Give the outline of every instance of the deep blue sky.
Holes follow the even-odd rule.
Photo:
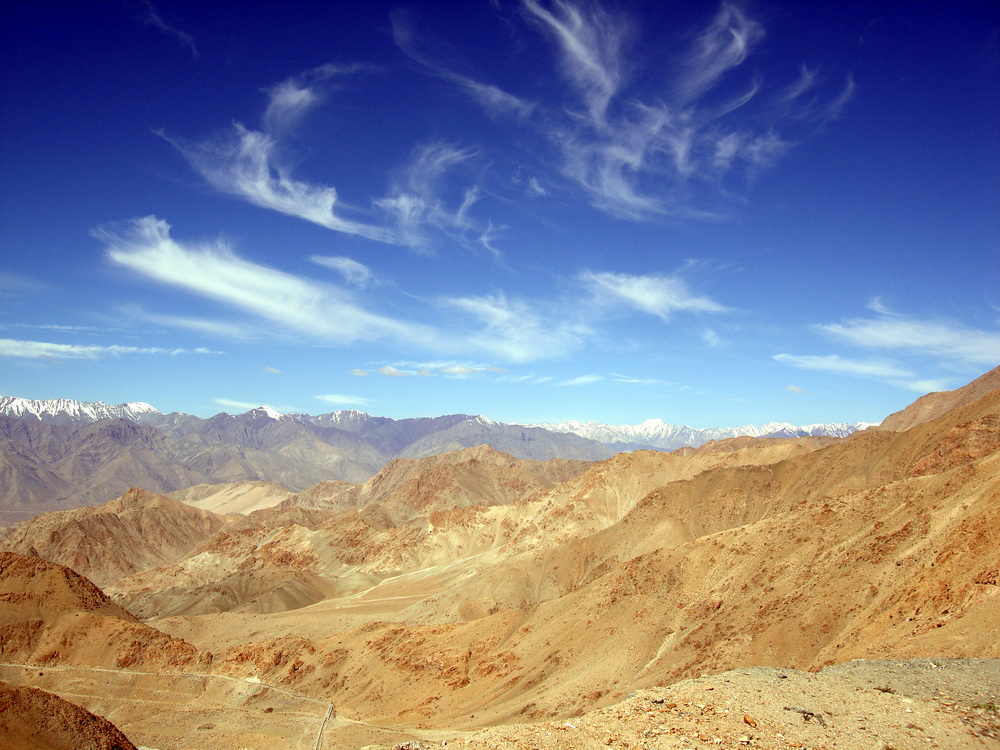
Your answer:
[[[700,427],[768,422],[876,421],[930,390],[958,387],[1000,363],[1000,12],[996,3],[657,3],[511,2],[329,3],[45,2],[0,4],[0,300],[0,395],[148,403],[204,416],[267,404],[281,411],[324,412],[348,407],[397,418],[467,412],[507,421],[593,420],[623,425],[653,417]]]

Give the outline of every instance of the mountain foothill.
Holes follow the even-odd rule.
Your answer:
[[[724,436],[699,445],[620,452],[582,435],[462,416],[393,421],[349,411],[309,418],[262,409],[203,420],[132,403],[105,409],[67,401],[47,411],[27,401],[3,412],[0,550],[0,743],[7,747],[288,748],[693,748],[988,748],[1000,745],[1000,368],[955,391],[929,394],[877,425],[840,435]]]

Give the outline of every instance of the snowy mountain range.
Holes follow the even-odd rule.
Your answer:
[[[67,399],[35,400],[12,397],[0,397],[0,415],[18,418],[34,416],[43,421],[55,424],[90,423],[106,419],[124,419],[135,422],[141,422],[143,418],[152,415],[163,416],[161,412],[146,402],[133,402],[115,405],[111,405],[101,402],[84,402]]]
[[[687,446],[696,447],[710,441],[742,436],[757,437],[793,437],[822,436],[843,437],[875,425],[867,422],[853,423],[818,424],[797,426],[786,423],[773,422],[758,426],[752,425],[717,428],[698,428],[670,424],[658,419],[650,419],[636,425],[611,425],[589,422],[569,421],[557,424],[544,423],[529,425],[553,432],[570,433],[595,440],[618,450],[631,450],[639,448],[654,448],[662,450],[670,450]]]

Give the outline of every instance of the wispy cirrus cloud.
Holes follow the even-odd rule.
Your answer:
[[[331,269],[341,274],[346,282],[353,286],[364,288],[373,283],[374,277],[370,269],[363,264],[350,258],[339,256],[322,256],[314,255],[309,258],[314,263]]]
[[[165,22],[156,10],[150,0],[140,0],[140,5],[142,9],[143,13],[141,20],[144,25],[151,26],[177,39],[181,44],[189,49],[195,59],[201,57],[195,44],[194,39],[191,35]]]
[[[576,89],[585,102],[589,116],[593,122],[603,123],[610,103],[621,87],[625,73],[624,48],[631,31],[629,22],[622,17],[615,17],[597,5],[587,6],[556,0],[551,11],[535,0],[523,0],[524,8],[554,40],[558,49],[563,73]]]
[[[0,272],[0,298],[30,294],[34,294],[50,290],[51,286],[47,283],[27,276],[11,273]]]
[[[279,83],[265,89],[269,99],[263,118],[265,129],[268,133],[277,134],[289,130],[311,109],[324,101],[333,86],[333,80],[359,73],[372,70],[371,66],[359,64],[345,65],[325,64],[292,76]]]
[[[491,295],[442,299],[441,304],[446,307],[464,312],[478,322],[480,328],[475,338],[476,348],[510,362],[520,363],[544,358],[561,356],[576,349],[593,334],[593,330],[569,310],[555,311],[547,315],[536,305],[521,299],[509,299],[502,291]]]
[[[689,101],[697,98],[720,83],[725,74],[741,65],[746,59],[755,44],[763,38],[765,31],[762,25],[751,18],[736,4],[723,2],[712,22],[698,36],[681,67],[680,74],[676,85],[683,100]]]
[[[376,369],[375,372],[382,375],[392,377],[413,377],[417,376],[424,377],[431,377],[433,373],[425,369],[418,369],[414,370],[408,369],[401,369],[393,365],[386,365]]]
[[[375,200],[374,204],[385,216],[397,235],[397,243],[419,250],[426,250],[442,235],[461,242],[472,241],[494,254],[499,255],[491,243],[497,228],[490,223],[482,224],[472,219],[470,213],[480,195],[478,188],[469,186],[461,192],[461,198],[450,205],[442,198],[441,182],[446,175],[467,164],[476,156],[476,152],[440,142],[430,142],[415,148],[409,162],[396,178],[388,195]]]
[[[944,390],[953,386],[953,379],[949,378],[932,379],[919,377],[912,371],[902,367],[894,361],[885,359],[859,359],[843,358],[838,355],[799,355],[779,354],[772,357],[775,361],[803,369],[821,371],[836,374],[875,379],[921,394],[933,391]],[[796,386],[788,386],[785,390],[801,394],[806,391]]]
[[[522,0],[523,15],[555,49],[559,77],[565,85],[566,102],[548,99],[529,108],[525,98],[491,86],[492,99],[481,97],[446,54],[433,55],[410,24],[394,23],[395,40],[402,50],[437,76],[453,82],[494,115],[508,114],[547,140],[555,170],[586,194],[593,207],[623,218],[642,219],[657,215],[693,218],[718,218],[716,205],[727,200],[733,185],[743,185],[771,166],[794,145],[840,116],[856,90],[850,75],[839,92],[820,75],[817,67],[803,63],[790,83],[777,78],[773,85],[756,71],[741,73],[766,35],[765,27],[740,4],[724,1],[702,29],[690,35],[687,47],[680,41],[666,70],[641,57],[633,43],[646,28],[626,12],[572,0]]]
[[[878,317],[855,318],[833,323],[814,325],[814,330],[840,343],[886,353],[879,357],[856,358],[837,355],[804,355],[778,354],[773,357],[775,361],[800,368],[875,379],[919,393],[946,389],[955,385],[955,373],[994,367],[1000,362],[1000,330],[978,329],[950,321],[921,319],[891,310],[878,296],[867,305]],[[949,373],[947,377],[926,377],[923,373],[934,371]]]
[[[137,354],[153,354],[174,356],[188,354],[223,354],[206,348],[186,349],[182,348],[142,347],[115,345],[91,345],[63,344],[28,340],[0,339],[0,357],[23,359],[47,359],[51,360],[72,359],[99,359],[104,357]]]
[[[891,361],[874,359],[861,360],[840,357],[839,355],[795,355],[783,353],[772,356],[775,361],[803,369],[815,370],[834,373],[881,378],[909,378],[914,377],[914,373],[900,367]]]
[[[1000,363],[1000,330],[977,329],[948,321],[922,320],[893,313],[876,318],[855,318],[843,322],[817,325],[817,329],[839,340],[868,349],[896,350],[912,354],[925,355],[960,364],[991,367]],[[874,309],[880,312],[885,310],[879,300]]]
[[[409,162],[399,169],[387,195],[372,199],[368,208],[343,203],[335,186],[316,184],[295,178],[291,165],[281,157],[283,137],[310,109],[325,101],[335,82],[370,68],[363,65],[324,65],[297,75],[266,89],[268,104],[263,117],[264,130],[253,130],[239,123],[212,138],[192,142],[157,132],[180,152],[194,170],[219,192],[241,198],[251,204],[310,222],[333,231],[425,252],[442,237],[466,246],[479,246],[498,256],[492,242],[499,228],[490,222],[472,219],[471,210],[479,198],[479,190],[473,182],[455,191],[452,201],[445,200],[445,178],[477,156],[475,151],[432,140],[413,149]]]
[[[576,377],[555,383],[556,386],[565,387],[581,386],[593,384],[604,380],[604,376],[593,374],[589,374]]]
[[[594,294],[604,302],[626,306],[667,320],[679,312],[694,312],[723,313],[731,310],[707,297],[692,293],[684,280],[676,276],[652,275],[634,275],[605,272],[595,272],[587,270],[577,277]]]
[[[155,217],[146,217],[115,225],[107,225],[92,231],[93,236],[105,244],[107,257],[114,263],[154,280],[224,304],[278,324],[289,330],[315,337],[326,342],[343,344],[363,340],[381,340],[408,341],[431,347],[444,346],[438,331],[420,324],[396,320],[367,311],[344,290],[305,279],[242,259],[223,241],[199,244],[182,244],[172,239],[169,224]]]
[[[658,380],[659,379],[638,378],[619,373],[612,373],[614,382],[619,383],[641,385],[649,386],[650,385],[665,385],[664,381]]]
[[[91,234],[105,245],[106,259],[145,278],[221,304],[226,319],[217,320],[152,313],[134,307],[132,317],[219,337],[251,340],[269,335],[296,336],[322,344],[347,345],[362,342],[379,342],[441,356],[481,356],[507,363],[522,363],[565,356],[597,337],[599,323],[617,307],[633,308],[666,319],[679,312],[726,312],[725,306],[690,291],[680,278],[661,276],[635,276],[586,272],[578,280],[593,293],[589,296],[577,294],[544,299],[509,298],[502,290],[487,295],[431,298],[410,297],[407,304],[424,306],[405,318],[377,313],[364,302],[363,289],[323,283],[241,258],[224,239],[205,242],[181,242],[174,239],[166,221],[151,216],[96,228]],[[459,360],[432,365],[404,369],[392,363],[375,371],[387,375],[438,374],[465,377],[468,368],[486,372],[492,367]],[[347,259],[316,256],[357,283],[367,278],[364,267]],[[417,322],[422,315],[435,317],[435,325]],[[265,328],[241,315],[275,324]]]
[[[423,30],[418,31],[416,14],[412,10],[398,9],[390,14],[393,38],[398,47],[412,59],[423,65],[434,75],[456,85],[474,99],[488,112],[497,116],[525,119],[536,109],[536,104],[518,97],[493,85],[485,83],[472,76],[455,71],[454,67],[464,67],[457,59],[457,55],[440,41]]]
[[[138,305],[123,305],[119,310],[130,322],[142,322],[159,326],[189,330],[200,335],[229,340],[249,340],[255,338],[259,335],[259,327],[228,321],[206,319],[180,315],[162,314],[151,312]]]
[[[454,379],[463,379],[489,372],[498,373],[506,372],[505,369],[494,366],[467,362],[447,361],[413,362],[402,361],[380,367],[373,370],[359,369],[350,370],[352,375],[365,376],[372,374],[380,374],[393,377],[404,377],[417,376],[430,377],[441,376]]]
[[[338,192],[336,187],[312,184],[293,178],[290,167],[282,165],[276,155],[277,140],[266,133],[250,130],[238,123],[227,132],[215,138],[195,143],[172,138],[160,132],[160,136],[172,144],[210,185],[220,192],[240,197],[257,206],[302,219],[334,231],[390,244],[401,244],[399,236],[388,228],[342,215]],[[344,207],[345,213],[357,213],[353,208]]]

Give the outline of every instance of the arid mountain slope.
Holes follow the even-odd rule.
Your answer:
[[[376,527],[399,526],[416,517],[426,516],[435,511],[457,509],[469,506],[488,507],[507,504],[551,488],[577,475],[589,466],[589,462],[560,459],[552,459],[543,462],[519,459],[484,444],[422,459],[395,459],[370,480],[357,488],[355,505],[367,521]]]
[[[1000,715],[994,710],[1000,698],[1000,660],[925,659],[909,661],[857,661],[813,673],[787,669],[757,668],[734,670],[639,692],[620,703],[567,720],[497,727],[449,742],[447,746],[469,750],[497,750],[501,748],[532,748],[536,750],[604,750],[609,747],[672,749],[704,746],[735,750],[747,748],[827,748],[839,750],[932,747],[954,750],[995,748],[1000,740]]]
[[[511,554],[514,549],[545,548],[561,537],[580,537],[615,522],[651,490],[677,478],[692,476],[708,468],[771,460],[809,452],[827,440],[733,440],[670,454],[649,451],[622,455],[598,464],[559,460],[534,462],[517,459],[484,446],[420,460],[397,459],[364,484],[323,483],[282,503],[287,509],[303,502],[323,509],[360,507],[359,511],[321,514],[316,512],[302,518],[276,510],[258,512],[222,533],[194,556],[173,566],[140,573],[115,585],[113,591],[143,616],[216,611],[215,607],[240,607],[248,602],[243,595],[220,596],[219,591],[252,591],[229,577],[237,571],[259,571],[272,561],[295,572],[334,578],[341,594],[363,590],[379,580],[432,565],[453,563],[475,554],[489,554],[494,560]],[[586,523],[568,524],[565,506],[579,496],[601,510]]]
[[[0,484],[0,522],[13,523],[43,511],[60,510],[95,504],[113,498],[133,486],[141,486],[155,492],[209,481],[209,476],[195,469],[183,466],[174,459],[170,441],[152,427],[121,420],[65,425],[43,423],[34,418],[16,419],[0,416],[0,463],[5,481]]]
[[[83,665],[93,667],[147,669],[185,669],[208,666],[210,655],[200,653],[191,645],[141,623],[128,612],[113,602],[91,582],[68,568],[39,558],[10,552],[0,553],[0,662],[40,665]]]

